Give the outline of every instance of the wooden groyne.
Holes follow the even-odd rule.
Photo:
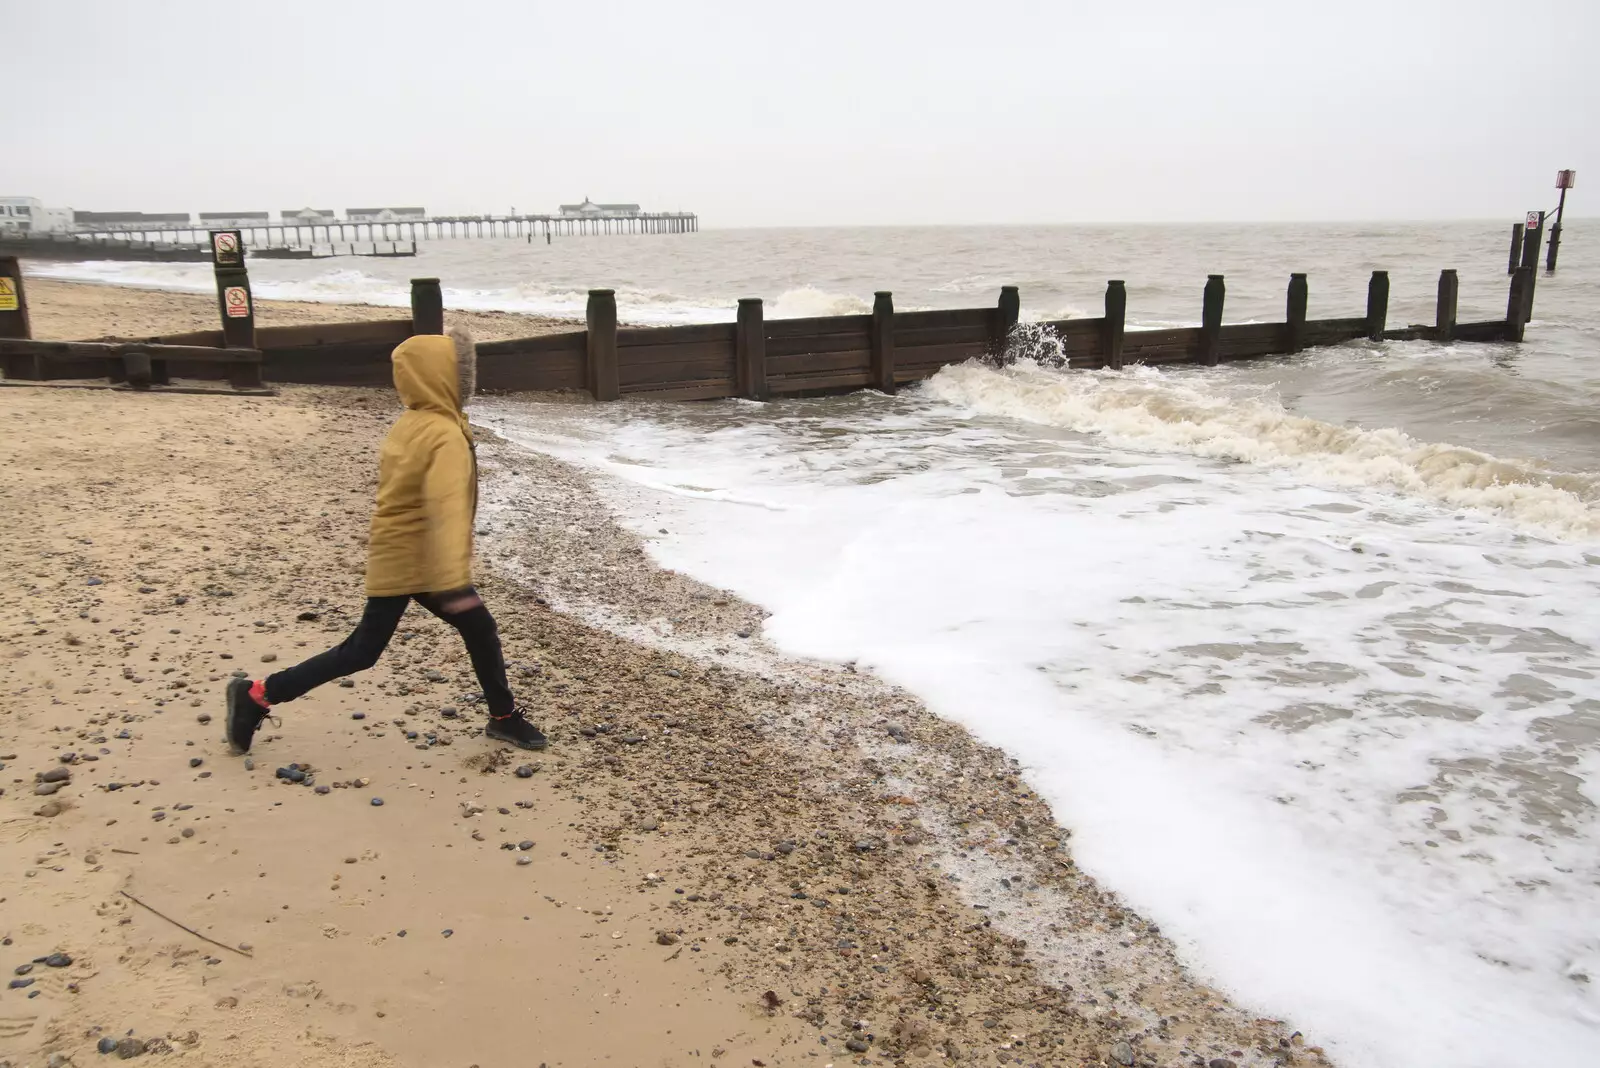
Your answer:
[[[1020,291],[1006,286],[990,308],[896,312],[890,292],[877,293],[871,314],[767,320],[761,299],[740,300],[734,322],[655,328],[621,327],[613,290],[591,290],[584,329],[480,344],[478,382],[484,392],[584,390],[600,402],[627,396],[653,400],[754,399],[874,388],[886,392],[931,376],[945,366],[979,358],[1002,363],[1019,320]],[[242,252],[216,268],[222,329],[100,343],[115,353],[73,343],[30,341],[21,276],[15,260],[0,259],[0,281],[20,296],[21,310],[0,311],[0,367],[8,379],[32,381],[106,375],[109,360],[148,355],[154,383],[177,378],[226,379],[240,386],[265,382],[386,387],[392,383],[390,351],[409,335],[442,332],[444,311],[439,279],[412,280],[412,315],[385,321],[256,328]],[[1059,340],[1061,363],[1072,368],[1122,368],[1138,364],[1200,364],[1296,354],[1306,349],[1355,341],[1520,342],[1532,308],[1534,268],[1518,267],[1512,276],[1505,319],[1457,322],[1458,282],[1455,270],[1440,272],[1434,324],[1388,327],[1389,278],[1385,271],[1372,272],[1363,316],[1308,320],[1309,281],[1305,274],[1290,275],[1283,322],[1224,324],[1225,279],[1211,275],[1202,290],[1200,326],[1152,330],[1126,328],[1127,288],[1120,279],[1107,283],[1103,316],[1041,323]],[[260,353],[201,360],[194,351],[163,350],[168,346]]]

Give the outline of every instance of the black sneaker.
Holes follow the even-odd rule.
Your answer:
[[[503,741],[522,749],[538,751],[546,748],[548,740],[539,727],[530,723],[520,709],[511,715],[499,718],[491,717],[485,725],[485,734],[490,738]]]
[[[258,727],[269,713],[249,694],[254,682],[245,678],[235,678],[229,682],[226,691],[225,738],[236,753],[248,753]]]

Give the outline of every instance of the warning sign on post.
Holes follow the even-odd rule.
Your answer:
[[[225,316],[232,318],[244,318],[250,315],[249,297],[245,287],[227,287],[224,291]]]
[[[1541,213],[1537,211],[1531,211],[1526,213],[1526,219],[1525,226],[1527,230],[1532,230],[1537,229],[1540,225],[1540,219]]]
[[[240,231],[212,231],[211,236],[214,266],[220,267],[239,266],[243,265],[242,241]]]
[[[0,276],[0,312],[10,311],[14,312],[19,310],[19,300],[17,292],[17,284],[13,278],[6,276]]]

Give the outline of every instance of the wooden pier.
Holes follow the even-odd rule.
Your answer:
[[[622,328],[613,290],[591,290],[584,329],[479,345],[479,388],[488,392],[584,390],[596,399],[691,400],[743,397],[756,400],[873,388],[886,393],[931,376],[946,366],[979,358],[1000,365],[1016,357],[1011,342],[1019,323],[1020,293],[1007,286],[989,308],[896,312],[890,292],[879,292],[871,314],[767,320],[760,299],[741,300],[733,322],[658,328]],[[251,382],[391,387],[391,349],[406,337],[443,331],[443,309],[439,279],[412,280],[412,317],[369,323],[338,323],[256,329],[241,256],[236,266],[217,267],[222,329],[112,342],[115,353],[29,339],[25,297],[19,310],[1,313],[0,369],[14,381],[103,375],[109,358],[155,359],[155,378],[244,379],[225,361],[193,358],[193,347],[260,352],[260,363],[250,362]],[[1364,315],[1309,321],[1307,275],[1290,275],[1283,322],[1224,324],[1225,279],[1215,274],[1200,289],[1201,325],[1152,331],[1126,328],[1128,293],[1122,280],[1107,283],[1103,316],[1042,323],[1059,344],[1049,362],[1064,369],[1119,369],[1138,364],[1199,364],[1297,354],[1308,348],[1360,341],[1520,342],[1532,311],[1535,268],[1519,266],[1512,276],[1505,319],[1463,323],[1456,320],[1459,284],[1456,270],[1439,274],[1434,323],[1393,328],[1388,325],[1389,277],[1385,271],[1372,272]],[[0,280],[10,275],[12,292],[22,294],[22,279],[15,260],[0,259]]]
[[[238,226],[251,247],[289,247],[339,246],[473,238],[523,238],[531,240],[556,236],[671,235],[698,232],[698,217],[693,213],[636,213],[565,215],[445,216],[403,221],[335,221]],[[209,229],[198,227],[152,229],[79,230],[71,235],[77,239],[99,243],[133,243],[193,246],[205,251]]]

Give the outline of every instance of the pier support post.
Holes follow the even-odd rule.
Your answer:
[[[1208,366],[1216,366],[1219,361],[1220,337],[1225,297],[1225,287],[1224,276],[1220,274],[1211,274],[1204,288],[1201,336],[1201,347],[1200,362]]]
[[[1457,316],[1458,290],[1459,286],[1458,275],[1456,269],[1443,269],[1439,278],[1436,309],[1436,340],[1442,343],[1449,343],[1452,339]]]
[[[1123,367],[1123,342],[1125,329],[1126,299],[1125,283],[1121,280],[1109,280],[1105,296],[1105,314],[1102,323],[1102,345],[1104,352],[1104,363],[1107,368],[1119,370]]]
[[[1524,223],[1517,223],[1512,225],[1512,230],[1508,266],[1508,275],[1514,274],[1520,263],[1524,229]]]
[[[1302,351],[1304,347],[1304,337],[1308,303],[1308,288],[1307,275],[1303,273],[1292,273],[1287,294],[1286,349],[1288,353],[1293,354]]]
[[[1009,337],[1019,321],[1020,311],[1020,296],[1018,286],[1002,286],[994,320],[991,353],[997,363],[1004,363]]]
[[[765,361],[765,342],[763,301],[759,298],[741,298],[738,303],[736,334],[736,359],[738,392],[741,397],[752,400],[766,400],[768,395]]]
[[[444,334],[443,302],[439,278],[413,278],[411,284],[412,334]]]
[[[897,388],[895,377],[894,320],[892,293],[888,291],[875,292],[870,335],[871,353],[871,383],[874,388],[886,394],[894,394]]]
[[[1520,266],[1513,272],[1509,288],[1506,322],[1507,340],[1514,342],[1523,342],[1525,324],[1527,320],[1527,309],[1531,302],[1528,291],[1532,288],[1534,268]]]
[[[0,257],[0,338],[31,340],[31,329],[21,268],[16,257]],[[42,357],[37,356],[0,356],[0,368],[8,379],[40,380],[44,378]]]
[[[1374,270],[1369,283],[1366,316],[1366,337],[1372,341],[1381,341],[1385,330],[1390,287],[1388,271]]]
[[[614,401],[620,397],[619,372],[617,350],[617,313],[614,289],[589,290],[587,309],[587,354],[586,367],[588,388],[596,401]]]

